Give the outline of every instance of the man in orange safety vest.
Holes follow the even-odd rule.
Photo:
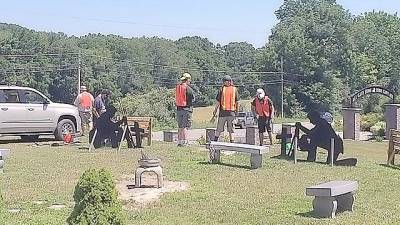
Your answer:
[[[257,94],[252,103],[252,111],[255,118],[258,122],[259,137],[260,145],[261,146],[263,145],[264,135],[265,131],[267,131],[269,136],[270,143],[272,146],[273,142],[272,135],[271,122],[274,117],[274,108],[272,100],[265,93],[263,89],[257,89]]]
[[[78,107],[79,114],[82,122],[82,136],[86,135],[85,134],[85,130],[89,132],[92,128],[93,124],[92,123],[93,119],[93,115],[94,97],[88,91],[85,85],[80,87],[80,92],[81,92],[76,98],[74,102],[74,106]]]
[[[190,87],[191,79],[191,75],[188,73],[184,73],[180,79],[180,83],[176,87],[175,99],[177,110],[176,116],[178,124],[178,146],[180,147],[188,145],[187,134],[187,130],[191,127],[192,121],[193,104],[195,100],[194,93],[193,89]]]
[[[218,141],[220,135],[224,130],[225,124],[227,124],[227,130],[229,134],[230,142],[234,142],[233,132],[234,134],[233,122],[237,114],[239,106],[238,105],[238,93],[237,89],[233,84],[232,78],[227,74],[223,79],[223,85],[216,97],[216,103],[215,108],[213,114],[214,119],[219,108],[219,114],[218,118],[217,127],[215,134],[214,141]]]

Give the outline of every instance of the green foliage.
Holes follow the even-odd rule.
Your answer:
[[[274,101],[277,110],[281,112],[281,93],[280,84],[281,58],[285,74],[284,105],[285,115],[295,117],[310,109],[327,110],[333,113],[338,113],[350,94],[369,85],[381,85],[386,86],[395,92],[399,102],[400,82],[400,18],[396,15],[380,12],[371,12],[356,16],[352,15],[334,0],[285,0],[276,13],[278,20],[266,45],[258,49],[245,42],[233,42],[223,46],[210,42],[207,38],[197,37],[183,37],[175,41],[157,37],[125,38],[113,35],[90,34],[80,37],[69,37],[61,33],[36,32],[16,25],[0,24],[0,81],[15,83],[36,88],[48,95],[55,101],[72,103],[77,91],[77,66],[80,58],[82,83],[95,93],[102,89],[111,89],[113,101],[124,97],[128,99],[137,98],[158,88],[173,89],[182,72],[191,72],[193,79],[193,86],[196,96],[195,106],[207,106],[212,104],[221,82],[221,78],[227,74],[231,75],[238,86],[240,99],[247,99],[253,96],[257,88],[263,87]],[[380,112],[379,106],[386,100],[360,100],[359,105],[363,106],[365,112]],[[160,123],[171,124],[171,115],[160,116]],[[33,54],[33,57],[5,57],[4,54]],[[277,73],[252,73],[248,71],[272,71]],[[136,114],[148,114],[149,106],[140,113],[135,109]],[[49,56],[41,53],[65,53],[62,55]]]
[[[366,131],[371,131],[371,127],[379,123],[380,122],[384,122],[384,119],[383,114],[379,113],[369,113],[361,115],[361,130]]]
[[[201,145],[205,145],[207,142],[204,136],[202,134],[201,137],[197,139],[198,144]]]
[[[370,126],[370,130],[375,137],[377,136],[381,137],[385,136],[385,132],[386,124],[384,121],[381,121],[377,123],[371,127]]]
[[[176,109],[175,102],[174,91],[163,88],[155,88],[147,93],[138,95],[129,95],[121,99],[120,100],[117,106],[118,111],[123,112],[130,116],[143,116],[147,117],[149,116],[155,118],[155,127],[173,127],[177,125],[174,118]]]
[[[74,195],[75,206],[73,211],[67,220],[68,224],[81,224],[106,225],[111,224],[116,225],[120,225],[124,224],[124,219],[121,205],[118,201],[114,182],[111,173],[103,169],[98,170],[94,169],[90,169],[85,171],[79,180],[75,188]]]

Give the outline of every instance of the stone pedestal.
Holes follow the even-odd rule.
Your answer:
[[[386,122],[386,128],[385,135],[388,140],[390,129],[394,129],[399,130],[400,128],[400,104],[385,104],[385,114],[384,114]]]
[[[216,128],[206,128],[206,132],[205,137],[206,142],[214,141]]]
[[[343,139],[347,139],[358,140],[360,139],[360,127],[361,115],[360,117],[361,109],[359,108],[344,108],[342,109],[343,123]]]
[[[247,126],[246,129],[246,144],[255,145],[256,145],[256,141],[258,133],[257,127],[255,126]]]
[[[164,142],[177,142],[178,140],[178,132],[176,131],[163,131],[163,138]]]
[[[149,168],[138,167],[135,172],[135,187],[138,188],[142,187],[142,182],[141,177],[144,172],[152,172],[156,174],[157,176],[157,187],[160,188],[163,186],[163,177],[162,168],[159,166],[155,167],[147,167]]]

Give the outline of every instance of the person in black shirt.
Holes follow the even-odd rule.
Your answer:
[[[97,134],[94,141],[94,147],[96,148],[100,148],[104,142],[105,139],[109,139],[111,140],[112,148],[117,148],[121,139],[123,134],[123,130],[120,126],[127,123],[127,118],[123,116],[122,120],[116,122],[112,121],[112,119],[115,115],[117,111],[115,107],[111,106],[108,106],[106,110],[107,111],[102,114],[101,114],[96,123]]]
[[[296,123],[296,128],[299,129],[305,133],[299,140],[298,145],[300,149],[304,151],[308,151],[307,161],[312,161],[313,163],[316,159],[316,151],[318,147],[328,150],[328,155],[326,163],[329,163],[331,158],[331,138],[334,138],[334,153],[333,160],[335,164],[339,154],[343,152],[343,141],[336,133],[333,129],[331,125],[324,119],[320,117],[320,114],[316,111],[310,111],[307,116],[312,124],[316,126],[312,129],[308,129],[299,122]]]
[[[187,129],[191,128],[192,122],[193,102],[195,101],[194,92],[190,85],[191,79],[191,75],[188,73],[184,73],[181,78],[181,82],[176,86],[176,101],[177,111],[176,115],[178,124],[178,146],[183,146],[188,144],[187,137]]]
[[[215,134],[214,141],[218,141],[220,135],[224,130],[225,124],[227,124],[227,128],[230,138],[230,142],[234,143],[234,139],[233,135],[234,131],[233,122],[237,114],[239,106],[238,103],[238,92],[237,88],[233,84],[233,80],[229,75],[225,75],[223,79],[223,85],[218,93],[216,97],[216,103],[215,108],[213,114],[213,118],[215,118],[216,114],[219,109],[219,114],[218,118],[217,127]]]

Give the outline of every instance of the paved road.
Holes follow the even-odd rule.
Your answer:
[[[190,141],[194,141],[198,140],[201,136],[205,137],[205,129],[193,129],[188,131],[188,140]],[[245,133],[246,129],[235,129],[235,139],[240,139],[245,137]],[[153,132],[153,140],[159,141],[163,141],[163,133],[164,132],[161,131],[157,132]],[[370,132],[361,132],[360,136],[360,140],[367,140],[370,138],[371,134]],[[281,133],[282,125],[283,124],[274,124],[273,131],[273,133],[278,134],[276,133]],[[312,128],[313,126],[312,124],[308,123],[301,123],[308,128]],[[339,136],[343,137],[343,133],[342,132],[338,132]],[[225,134],[227,135],[226,131]]]

